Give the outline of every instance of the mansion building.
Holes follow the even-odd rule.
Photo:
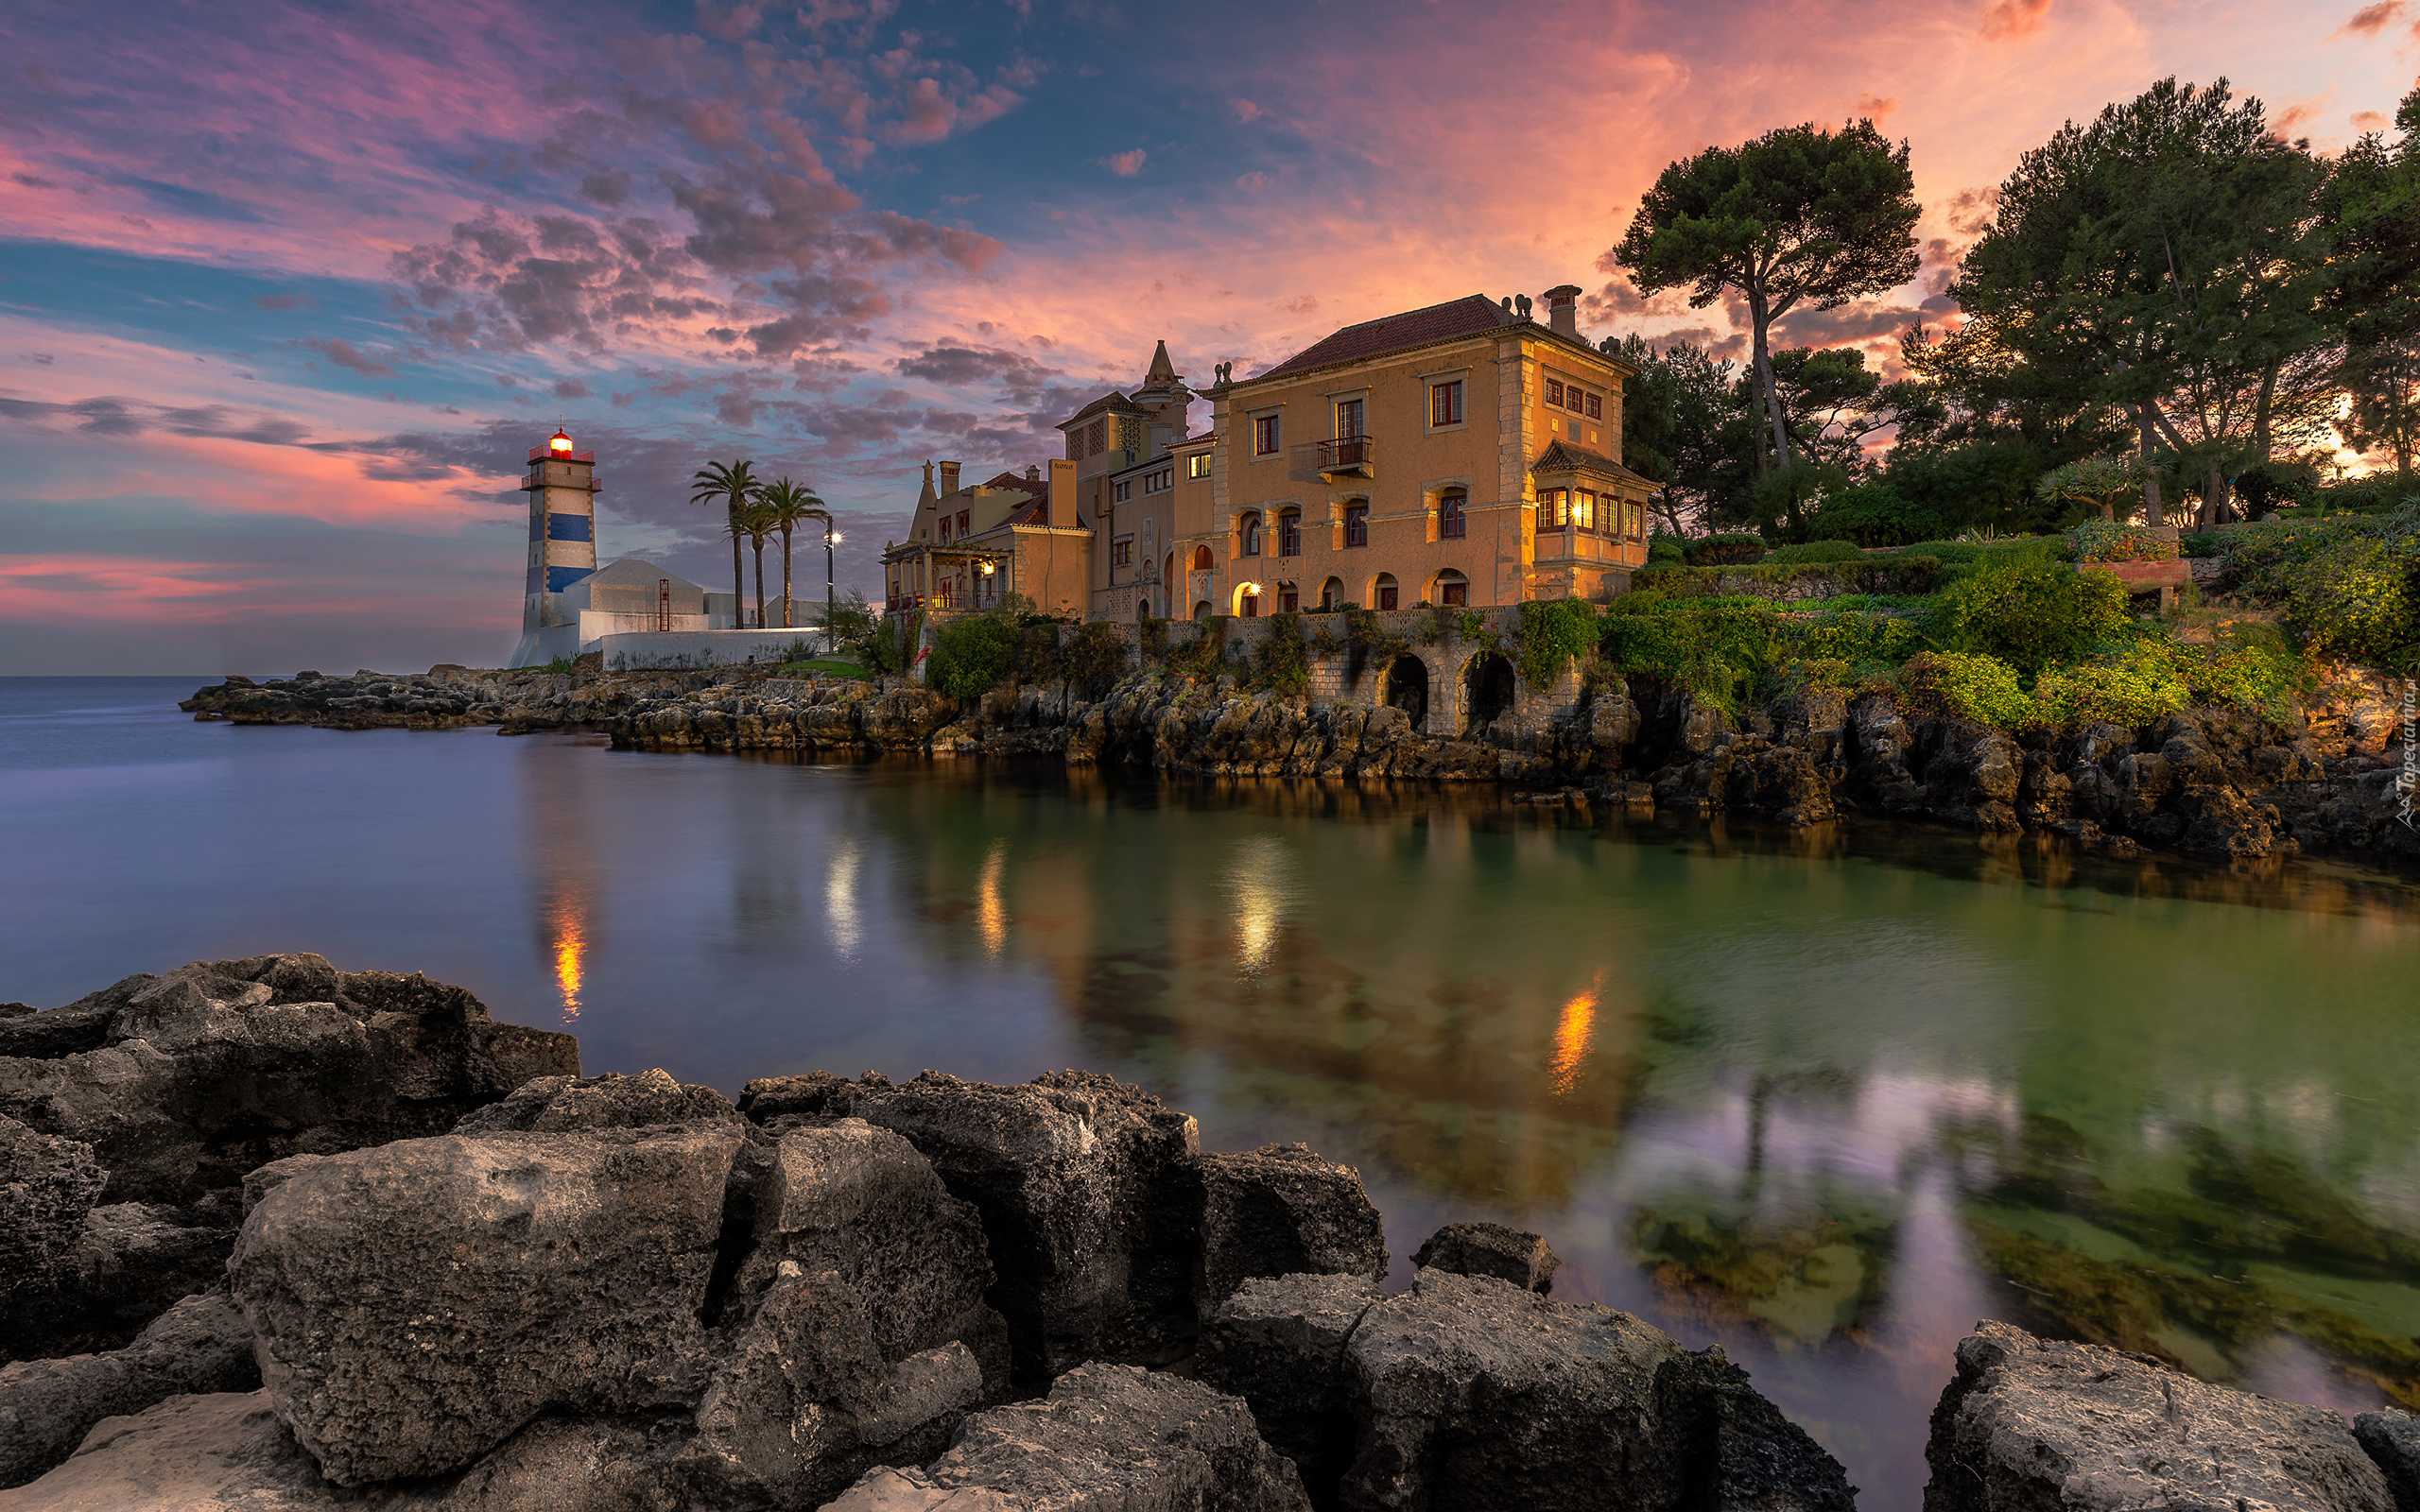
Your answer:
[[[1578,336],[1575,285],[1547,291],[1547,324],[1531,321],[1528,302],[1477,296],[1342,328],[1261,374],[1188,389],[1160,342],[1140,387],[1101,396],[1061,423],[1065,455],[966,487],[954,461],[928,466],[907,537],[883,555],[890,609],[969,611],[1022,593],[1045,612],[1098,619],[1240,617],[1315,609],[1496,606],[1561,596],[1610,600],[1646,559],[1649,501],[1657,485],[1621,465],[1621,386],[1635,370]],[[1197,397],[1211,405],[1207,428],[1192,433],[1188,415]]]

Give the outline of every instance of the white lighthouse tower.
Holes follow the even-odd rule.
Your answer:
[[[595,454],[577,452],[573,439],[561,428],[545,444],[528,453],[528,475],[521,488],[529,494],[529,530],[522,642],[510,665],[527,665],[537,649],[540,630],[567,622],[559,595],[596,571]]]

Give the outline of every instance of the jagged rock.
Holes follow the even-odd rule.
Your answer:
[[[1659,1367],[1656,1384],[1658,1417],[1669,1451],[1681,1467],[1684,1506],[1707,1512],[1853,1512],[1856,1493],[1840,1463],[1750,1384],[1747,1373],[1714,1350],[1682,1355]]]
[[[233,1193],[216,1193],[190,1205],[123,1203],[95,1207],[86,1213],[68,1250],[55,1264],[49,1285],[27,1287],[0,1313],[0,1361],[112,1350],[125,1346],[149,1322],[179,1298],[222,1282],[225,1258],[235,1235],[239,1216]]]
[[[1554,1507],[1622,1509],[1631,1512],[1671,1507],[1681,1493],[1681,1469],[1656,1414],[1658,1370],[1684,1353],[1668,1336],[1629,1315],[1600,1306],[1551,1303],[1505,1280],[1423,1270],[1409,1292],[1379,1302],[1364,1316],[1347,1343],[1359,1431],[1357,1452],[1342,1486],[1342,1505],[1353,1508],[1424,1508],[1433,1512],[1495,1512]]]
[[[1553,1276],[1561,1263],[1543,1237],[1490,1222],[1447,1224],[1429,1238],[1413,1256],[1416,1265],[1462,1275],[1494,1277],[1542,1296],[1550,1292]]]
[[[674,1417],[575,1418],[549,1416],[532,1422],[466,1472],[447,1490],[441,1485],[431,1488],[436,1512],[689,1512],[698,1503],[684,1460],[689,1446],[684,1424]],[[346,1491],[343,1505],[364,1491]],[[376,1497],[381,1488],[371,1487],[366,1494]]]
[[[1356,1275],[1382,1280],[1389,1263],[1382,1220],[1353,1168],[1332,1163],[1299,1143],[1265,1145],[1253,1151],[1204,1156],[1200,1163],[1203,1200],[1201,1231],[1202,1280],[1196,1301],[1205,1319],[1248,1278],[1313,1273]]]
[[[1333,1504],[1336,1488],[1353,1459],[1355,1437],[1355,1376],[1345,1354],[1346,1343],[1366,1314],[1384,1297],[1381,1286],[1368,1275],[1328,1274],[1248,1279],[1219,1309],[1203,1332],[1197,1366],[1203,1383],[1248,1401],[1264,1440],[1293,1460],[1311,1497],[1321,1505]]]
[[[1309,1504],[1291,1463],[1261,1442],[1245,1403],[1196,1383],[1118,1365],[1094,1364],[1068,1372],[1054,1382],[1046,1400],[989,1410],[967,1419],[949,1452],[925,1469],[872,1470],[827,1508],[829,1512],[1308,1512]]]
[[[43,1133],[89,1143],[109,1177],[104,1202],[190,1203],[211,1190],[234,1187],[252,1167],[296,1153],[323,1153],[444,1131],[460,1116],[537,1076],[578,1072],[578,1044],[572,1037],[493,1022],[477,1000],[458,988],[387,972],[340,973],[315,954],[192,964],[163,975],[134,975],[52,1013],[0,1022],[0,1111]]]
[[[2420,1417],[2392,1408],[2355,1417],[2352,1429],[2358,1443],[2383,1473],[2398,1512],[2420,1512]]]
[[[89,1143],[42,1133],[14,1119],[0,1115],[0,1302],[11,1302],[27,1293],[50,1287],[108,1180]]]
[[[2097,1346],[2043,1340],[2005,1324],[1985,1321],[1957,1348],[1957,1372],[1932,1415],[1925,1512],[1991,1512],[2014,1507],[2101,1512],[2148,1507],[2207,1509],[2211,1512],[2256,1506],[2290,1512],[2394,1512],[2387,1482],[2338,1415],[2197,1381],[2144,1357]]]
[[[188,1296],[151,1323],[124,1350],[19,1363],[0,1368],[0,1486],[21,1486],[67,1458],[102,1418],[139,1413],[170,1397],[190,1394],[250,1391],[260,1384],[249,1328],[224,1294]]]
[[[743,1294],[764,1291],[779,1267],[793,1263],[807,1275],[836,1274],[870,1310],[880,1361],[888,1366],[955,1340],[965,1340],[982,1355],[995,1354],[1006,1332],[983,1298],[994,1279],[980,1216],[973,1206],[950,1195],[928,1160],[901,1135],[853,1118],[785,1133],[752,1184],[753,1245],[737,1277]],[[1006,1358],[987,1361],[995,1387],[1005,1389]]]
[[[334,1512],[340,1505],[352,1512],[438,1512],[443,1489],[421,1486],[377,1487],[341,1499],[276,1416],[266,1391],[174,1397],[137,1415],[107,1418],[95,1427],[72,1457],[33,1483],[0,1499],[9,1512]]]
[[[738,1125],[740,1115],[729,1099],[711,1088],[681,1084],[660,1067],[632,1076],[611,1073],[593,1077],[557,1075],[533,1078],[501,1100],[464,1116],[453,1128],[458,1134],[515,1131],[544,1133],[706,1122]]]
[[[337,1485],[460,1469],[544,1410],[629,1411],[695,1400],[704,1345],[700,1322],[721,1223],[726,1177],[743,1134],[735,1125],[708,1124],[545,1134],[509,1132],[408,1141],[322,1159],[291,1170],[251,1211],[229,1266],[235,1296],[258,1337],[264,1380],[283,1415]]]
[[[950,1193],[979,1211],[997,1277],[989,1300],[1006,1318],[1016,1375],[1037,1383],[1089,1359],[1164,1364],[1186,1353],[1198,1326],[1190,1291],[1199,1243],[1198,1125],[1146,1092],[1098,1074],[1069,1071],[1046,1074],[1023,1087],[977,1083],[932,1072],[898,1086],[873,1074],[852,1084],[826,1077],[749,1085],[750,1115],[763,1120],[777,1106],[856,1117],[902,1135],[931,1162]]]

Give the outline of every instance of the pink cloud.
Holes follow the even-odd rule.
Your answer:
[[[2024,37],[2039,30],[2050,8],[2051,0],[1992,0],[1984,11],[1979,31],[1987,40],[1998,41]]]
[[[2405,0],[2378,0],[2354,12],[2338,30],[2337,35],[2374,36],[2400,18],[2406,9]]]
[[[1248,123],[1260,117],[1264,112],[1263,108],[1251,100],[1239,97],[1229,100],[1229,104],[1239,123]]]
[[[1118,177],[1134,177],[1140,173],[1147,161],[1147,150],[1138,147],[1096,161]]]

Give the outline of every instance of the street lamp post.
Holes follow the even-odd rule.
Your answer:
[[[832,528],[833,521],[826,515],[825,520],[824,541],[827,559],[827,655],[837,655],[837,605],[834,582],[834,548],[843,538]]]

